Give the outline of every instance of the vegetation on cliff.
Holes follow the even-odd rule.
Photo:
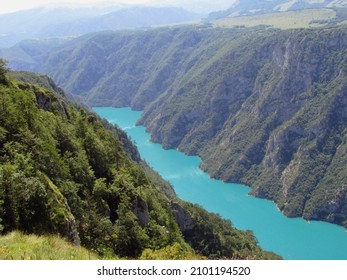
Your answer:
[[[132,258],[164,256],[163,251],[171,258],[176,251],[177,257],[200,258],[273,258],[278,256],[263,251],[259,248],[253,235],[248,232],[238,231],[220,217],[205,213],[213,222],[209,223],[204,230],[212,233],[213,240],[201,235],[199,240],[210,244],[215,238],[221,239],[225,231],[241,238],[233,239],[233,243],[220,242],[217,253],[211,250],[203,250],[185,234],[185,228],[180,227],[180,213],[186,213],[182,216],[194,220],[199,219],[201,210],[196,206],[185,207],[174,194],[170,186],[166,183],[141,160],[136,148],[121,130],[100,119],[79,105],[75,105],[68,101],[61,95],[61,91],[49,78],[26,73],[11,75],[17,77],[22,76],[21,81],[6,77],[5,65],[2,61],[0,77],[0,234],[4,235],[14,231],[47,236],[54,234],[63,237],[75,246],[80,244],[104,258]],[[9,245],[0,244],[0,250],[7,250]],[[45,255],[38,257],[30,252],[30,258],[46,258]],[[220,223],[227,223],[225,228],[214,227]],[[27,82],[34,80],[35,84]]]

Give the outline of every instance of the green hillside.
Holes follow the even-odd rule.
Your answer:
[[[248,16],[228,17],[223,18],[212,21],[212,24],[217,27],[233,27],[244,26],[249,27],[261,25],[264,25],[276,28],[285,29],[299,28],[318,27],[326,25],[330,23],[336,23],[337,19],[337,14],[336,10],[332,9],[323,8],[321,9],[310,9],[295,11],[279,12],[264,14]],[[341,18],[339,22],[343,22],[346,18]]]
[[[232,227],[231,223],[211,214],[196,206],[179,201],[168,183],[164,181],[141,160],[136,148],[121,130],[102,120],[79,105],[74,105],[62,96],[60,90],[49,78],[26,73],[11,74],[21,81],[6,77],[5,64],[1,61],[0,76],[0,235],[11,234],[0,239],[0,258],[38,258],[59,259],[67,257],[58,253],[36,254],[36,243],[56,243],[50,235],[59,235],[75,246],[80,245],[98,254],[99,258],[156,258],[156,256],[178,258],[277,258],[276,255],[262,251],[252,233],[239,231]],[[49,237],[47,241],[28,236],[24,236],[13,231]],[[188,233],[193,230],[200,233],[193,241]],[[190,220],[190,227],[185,226],[181,219]],[[77,253],[71,258],[86,258]],[[66,245],[57,245],[63,252]],[[23,242],[23,247],[19,244],[10,244],[12,239],[14,243]],[[201,241],[196,243],[196,238]]]
[[[271,0],[267,1],[261,0],[245,0],[241,1],[236,1],[229,9],[212,13],[202,21],[217,27],[238,27],[243,26],[250,27],[259,25],[282,29],[303,28],[310,28],[328,26],[333,26],[345,24],[347,19],[346,15],[347,7],[347,1],[343,0],[339,1],[333,0],[327,0],[323,1],[319,0]]]

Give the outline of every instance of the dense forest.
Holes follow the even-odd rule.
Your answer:
[[[229,182],[242,182],[252,187],[252,194],[275,201],[284,214],[293,217],[322,220],[345,225],[347,220],[347,172],[346,168],[347,80],[347,30],[345,26],[306,29],[282,30],[260,26],[252,28],[215,28],[208,25],[160,28],[146,31],[110,32],[87,35],[55,47],[48,42],[27,42],[7,51],[19,54],[10,64],[19,69],[31,69],[51,75],[64,89],[93,106],[130,106],[144,111],[139,123],[144,125],[151,134],[153,141],[162,143],[165,148],[176,148],[188,154],[198,155],[203,159],[202,167],[213,177]]]
[[[103,120],[82,106],[67,100],[63,91],[48,77],[27,72],[9,72],[4,61],[0,59],[0,235],[6,237],[7,242],[26,239],[21,235],[35,234],[48,237],[52,235],[59,236],[76,246],[81,245],[92,252],[93,258],[105,258],[178,259],[231,259],[258,259],[279,258],[274,254],[263,251],[258,245],[252,232],[236,230],[230,222],[195,205],[181,201],[176,197],[170,185],[162,179],[142,161],[136,148],[123,131]],[[17,258],[9,251],[10,246],[0,237],[0,258]],[[38,238],[29,237],[29,242]],[[52,259],[60,257],[49,255]]]

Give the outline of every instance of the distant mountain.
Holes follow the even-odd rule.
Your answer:
[[[235,16],[250,15],[270,13],[275,12],[296,10],[303,9],[315,8],[332,7],[347,7],[347,0],[282,0],[238,0],[228,9],[223,11],[215,12],[210,13],[210,14],[206,20],[210,21],[230,16]]]
[[[9,47],[20,41],[25,39],[40,38],[39,34],[43,28],[51,25],[83,19],[95,17],[119,9],[119,7],[108,7],[106,8],[92,8],[94,9],[86,8],[37,8],[28,10],[24,10],[12,13],[0,15],[0,47]]]
[[[57,37],[77,36],[96,31],[125,29],[130,28],[139,28],[163,25],[177,24],[199,19],[200,15],[178,8],[166,8],[142,7],[120,8],[118,7],[98,8],[93,9],[89,8],[41,8],[0,15],[0,48],[4,48],[9,47],[25,39],[37,39]]]
[[[43,28],[38,36],[43,37],[62,36],[73,35],[78,35],[105,30],[116,30],[125,29],[144,28],[162,25],[169,25],[183,23],[195,20],[200,19],[200,15],[192,13],[180,8],[165,8],[143,7],[136,7],[132,8],[127,8],[93,18],[55,24]]]
[[[154,2],[151,2],[153,6],[166,6],[181,7],[189,11],[197,13],[201,13],[206,15],[210,12],[229,8],[235,1],[236,0],[213,0],[215,1],[207,0],[168,0],[163,1],[161,0],[151,0]]]

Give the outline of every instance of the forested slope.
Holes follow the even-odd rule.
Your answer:
[[[0,84],[0,235],[19,230],[27,234],[49,235],[58,234],[73,244],[83,246],[97,253],[103,258],[158,258],[157,251],[161,258],[277,258],[276,255],[262,251],[252,233],[240,231],[232,227],[231,223],[196,206],[182,202],[175,196],[169,184],[164,181],[141,160],[136,148],[122,131],[91,113],[79,105],[75,105],[68,101],[61,95],[61,91],[49,78],[28,73],[11,74],[21,81],[5,76],[6,68],[1,60]],[[190,231],[197,231],[192,240]]]

